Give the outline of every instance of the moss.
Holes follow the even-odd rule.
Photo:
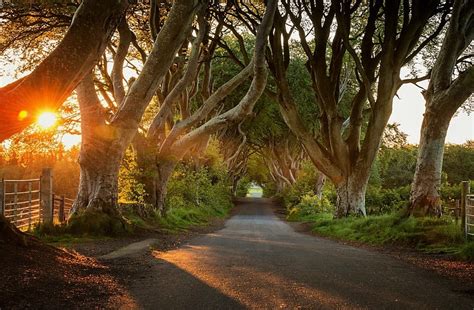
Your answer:
[[[88,209],[86,211],[74,216],[70,219],[66,228],[66,232],[76,235],[108,236],[116,236],[132,232],[132,226],[128,223],[120,216],[110,215],[101,211],[93,209]]]

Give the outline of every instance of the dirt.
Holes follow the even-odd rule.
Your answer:
[[[122,238],[99,240],[69,245],[65,248],[58,248],[39,242],[33,242],[27,247],[16,246],[0,243],[0,309],[83,309],[106,308],[138,308],[129,294],[125,285],[127,278],[118,261],[110,262],[100,260],[96,258],[132,243],[150,237],[160,239],[153,246],[162,251],[173,249],[197,235],[220,229],[223,225],[226,219],[215,219],[207,226],[194,227],[189,230],[174,234],[157,231],[143,231],[135,235]]]
[[[35,242],[27,247],[22,247],[0,244],[0,263],[1,269],[0,294],[0,309],[25,309],[32,308],[36,309],[85,308],[89,309],[107,306],[115,304],[132,305],[133,301],[129,297],[121,284],[111,275],[110,268],[94,259],[75,252],[62,250],[40,243]]]

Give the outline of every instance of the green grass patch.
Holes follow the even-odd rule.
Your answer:
[[[171,232],[177,232],[187,230],[192,227],[209,225],[210,220],[217,218],[221,218],[226,216],[230,208],[226,207],[220,209],[209,207],[201,207],[197,206],[193,208],[185,207],[187,208],[181,207],[171,208],[167,213],[166,217],[157,217],[158,222],[160,227],[165,229]]]
[[[397,213],[374,216],[362,217],[350,217],[342,219],[333,219],[332,214],[324,213],[301,216],[297,213],[289,216],[289,220],[296,221],[301,221],[313,223],[312,231],[320,235],[343,240],[356,241],[373,245],[390,245],[403,246],[415,248],[428,253],[443,253],[450,254],[465,260],[474,260],[474,242],[466,242],[459,226],[451,217],[431,218],[433,217],[417,218],[403,218]]]

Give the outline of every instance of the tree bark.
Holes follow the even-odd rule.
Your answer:
[[[441,215],[441,203],[439,194],[439,190],[441,182],[441,175],[445,140],[450,119],[450,117],[438,117],[432,113],[427,113],[423,120],[416,168],[410,196],[409,213],[417,216],[434,215],[438,216]]]
[[[439,193],[441,182],[441,177],[445,140],[450,121],[455,113],[474,91],[474,66],[470,65],[453,80],[455,67],[460,57],[471,43],[474,37],[474,8],[471,1],[455,0],[449,26],[431,73],[430,83],[424,95],[426,100],[426,109],[421,130],[416,169],[411,189],[410,202],[405,215],[423,216],[430,215],[441,215],[441,203]]]
[[[155,193],[156,199],[155,210],[158,210],[160,212],[161,216],[165,217],[167,211],[166,204],[167,188],[168,182],[176,166],[177,162],[170,159],[164,159],[159,162],[157,166],[158,174],[156,182],[156,195]]]
[[[336,190],[337,196],[335,216],[336,218],[340,218],[345,217],[352,214],[357,214],[361,215],[366,216],[365,201],[365,197],[367,182],[354,175],[351,175],[344,181],[336,185]]]
[[[75,211],[91,209],[101,211],[112,216],[118,215],[117,207],[118,201],[118,174],[122,158],[121,149],[113,146],[106,148],[104,144],[103,148],[92,150],[82,147],[79,160],[80,168],[80,180],[78,196],[74,204],[73,210]]]
[[[321,199],[323,195],[323,188],[326,181],[326,177],[324,174],[320,173],[318,173],[318,175],[315,186],[314,190],[316,195]]]
[[[9,244],[13,244],[23,246],[27,246],[28,242],[27,243],[28,238],[25,234],[20,231],[4,217],[5,216],[0,215],[0,242],[1,242]]]

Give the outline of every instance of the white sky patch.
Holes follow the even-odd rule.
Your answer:
[[[425,109],[425,100],[421,93],[422,89],[412,84],[406,84],[400,88],[394,100],[392,114],[388,123],[399,123],[402,131],[408,135],[408,142],[411,144],[419,144],[421,126]],[[474,140],[474,114],[472,113],[469,115],[460,108],[458,112],[452,120],[449,127],[446,142],[453,144],[462,144],[469,140]],[[426,89],[428,85],[428,80],[418,84]],[[401,74],[409,72],[405,68]]]

